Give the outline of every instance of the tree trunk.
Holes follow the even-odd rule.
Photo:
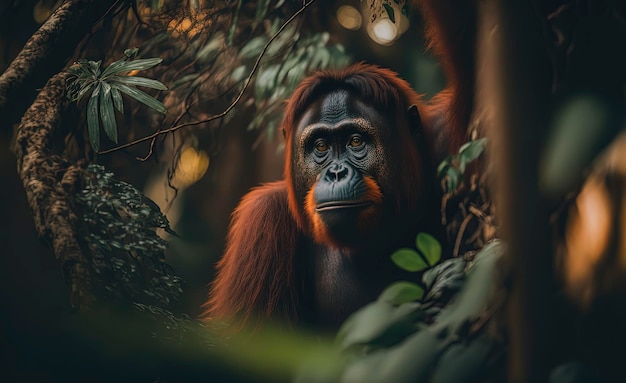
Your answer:
[[[547,59],[540,18],[533,11],[532,3],[523,1],[492,0],[481,3],[479,44],[478,81],[479,87],[478,98],[479,108],[486,113],[492,161],[495,173],[496,210],[502,225],[503,238],[507,241],[507,262],[512,284],[507,308],[509,341],[509,383],[536,383],[547,382],[552,357],[553,341],[551,300],[555,295],[553,283],[552,260],[546,202],[540,193],[538,180],[540,155],[547,126],[548,108],[550,104],[551,68]]]

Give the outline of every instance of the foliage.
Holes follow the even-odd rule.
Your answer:
[[[78,102],[85,96],[90,93],[87,109],[87,123],[90,142],[94,150],[98,152],[100,145],[100,119],[106,135],[117,144],[118,135],[115,117],[115,109],[120,113],[124,112],[122,93],[123,93],[146,105],[160,113],[164,114],[168,111],[162,103],[144,92],[135,87],[139,86],[159,90],[167,90],[166,86],[158,80],[132,75],[137,71],[149,69],[162,62],[161,58],[135,59],[138,49],[134,48],[125,50],[123,58],[110,64],[107,68],[101,71],[101,61],[80,60],[68,69],[72,75],[68,87],[68,97],[71,101]]]
[[[460,147],[458,153],[449,155],[442,161],[438,167],[437,172],[439,178],[442,182],[446,193],[452,193],[457,189],[468,164],[477,159],[482,153],[487,143],[487,138],[481,138],[466,143]]]
[[[426,233],[419,233],[416,238],[416,246],[418,251],[407,248],[402,248],[394,252],[391,256],[394,263],[404,270],[411,272],[417,272],[422,271],[437,264],[441,258],[441,246],[435,238]],[[393,284],[386,289],[381,295],[379,299],[388,301],[397,304],[418,300],[422,298],[424,291],[419,285],[410,282],[402,281]]]
[[[274,55],[283,50],[288,48],[293,38],[298,42],[289,49],[283,61],[267,65],[260,70],[255,83],[255,106],[258,112],[250,124],[248,129],[255,129],[263,126],[272,133],[278,121],[276,117],[282,114],[283,105],[281,101],[287,98],[302,79],[312,70],[342,67],[350,62],[341,44],[328,45],[330,36],[327,32],[301,37],[295,26],[285,31],[283,37],[274,42],[268,51],[268,55]],[[250,64],[245,64],[246,60],[243,56],[246,52],[258,52],[260,43],[264,45],[265,36],[251,41],[243,47],[240,54],[244,60],[244,64],[238,68],[246,67]],[[274,24],[271,29],[275,29],[279,26]]]
[[[159,207],[131,185],[117,180],[101,166],[93,164],[88,167],[89,175],[87,185],[77,196],[76,202],[84,223],[79,225],[80,233],[79,238],[83,239],[88,264],[95,274],[101,289],[99,293],[118,302],[131,302],[161,306],[166,306],[178,298],[182,291],[182,281],[164,261],[164,251],[168,243],[157,235],[156,230],[161,229],[173,235],[166,217],[161,213]]]
[[[260,137],[273,137],[282,114],[282,103],[301,79],[312,70],[346,66],[350,60],[341,45],[331,41],[327,32],[301,28],[306,21],[301,16],[285,26],[286,20],[311,3],[262,0],[252,6],[244,1],[211,2],[160,0],[138,0],[136,16],[116,19],[114,41],[138,40],[139,52],[144,57],[161,57],[164,61],[159,71],[160,80],[169,85],[171,90],[163,100],[172,119],[170,127],[192,125],[205,127],[208,132],[215,126],[228,124],[235,118],[252,115],[253,119],[248,124],[249,129],[262,129]],[[144,24],[139,27],[140,33],[144,26],[149,27],[149,34],[137,34],[136,18],[140,18]],[[178,136],[197,135],[189,129],[175,129]],[[231,110],[226,100],[236,100]],[[228,109],[223,118],[213,118]]]
[[[492,354],[498,343],[482,330],[490,303],[490,293],[493,289],[497,264],[504,251],[503,245],[498,241],[494,241],[481,250],[470,260],[459,258],[448,259],[424,273],[422,281],[427,288],[426,299],[422,302],[394,302],[384,299],[379,299],[356,312],[347,320],[338,333],[337,342],[339,347],[350,355],[343,370],[335,377],[338,382],[378,382],[382,381],[403,382],[473,382],[484,372]]]

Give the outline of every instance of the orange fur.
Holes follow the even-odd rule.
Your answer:
[[[206,320],[213,318],[230,321],[253,322],[272,316],[295,319],[296,294],[293,290],[293,260],[296,250],[297,229],[286,204],[287,192],[285,181],[278,181],[255,188],[243,198],[233,215],[227,240],[226,252],[217,266],[217,275],[211,286],[210,299],[205,303],[202,318]]]
[[[394,178],[394,198],[397,211],[410,211],[422,202],[422,192],[431,175],[438,156],[456,150],[464,141],[472,107],[474,62],[473,57],[475,30],[475,2],[466,0],[420,0],[417,4],[421,7],[426,23],[426,33],[430,49],[440,58],[448,80],[448,87],[427,102],[392,71],[363,63],[359,63],[340,70],[316,72],[301,83],[287,102],[282,127],[286,140],[284,180],[267,184],[254,189],[243,198],[233,215],[224,256],[217,265],[217,276],[212,284],[209,299],[205,304],[204,319],[218,318],[243,323],[258,323],[268,317],[279,317],[297,321],[299,292],[303,286],[295,270],[295,257],[307,254],[297,254],[299,242],[304,236],[313,236],[323,243],[330,243],[330,239],[315,212],[311,189],[303,202],[296,197],[292,165],[294,130],[304,111],[320,96],[347,83],[365,100],[378,110],[391,112],[398,122],[407,121],[407,107],[417,105],[423,128],[422,135],[427,148],[417,146],[410,126],[397,127],[397,147],[402,175]],[[360,229],[364,232],[371,228],[371,221],[377,219],[378,210],[373,207],[363,212]],[[375,201],[383,199],[381,189],[373,179],[366,179],[368,186],[368,197]]]
[[[442,120],[443,129],[435,133],[439,136],[436,144],[444,146],[447,152],[456,152],[461,145],[467,140],[467,129],[473,108],[475,69],[476,22],[477,18],[475,1],[469,0],[413,0],[420,8],[425,25],[425,33],[428,47],[440,60],[446,75],[447,83],[447,88],[433,97],[429,104],[429,112],[438,115]]]
[[[373,205],[364,210],[361,214],[358,225],[361,233],[366,233],[374,227],[373,223],[379,218],[381,211],[381,205],[383,201],[383,194],[377,182],[372,178],[365,175],[364,180],[367,186],[365,195],[363,199],[373,202]]]

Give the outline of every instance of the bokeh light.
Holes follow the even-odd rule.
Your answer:
[[[337,10],[337,19],[341,26],[347,29],[352,30],[356,30],[360,28],[362,24],[362,17],[359,11],[354,6],[342,5]]]

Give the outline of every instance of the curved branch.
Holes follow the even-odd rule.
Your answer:
[[[40,237],[51,244],[56,258],[61,262],[66,280],[70,283],[72,305],[83,309],[93,304],[92,286],[82,253],[76,237],[76,214],[72,206],[72,197],[82,182],[82,168],[53,153],[50,149],[64,109],[67,73],[60,73],[51,78],[24,115],[17,129],[16,146],[17,170],[25,189],[29,205],[32,211],[36,229]]]
[[[0,77],[0,120],[4,126],[3,129],[7,129],[19,118],[36,95],[36,89],[41,88],[50,77],[61,70],[79,43],[97,21],[106,15],[111,9],[120,4],[122,0],[70,0],[64,2],[32,36],[15,59],[11,63]]]
[[[158,136],[176,131],[182,128],[190,126],[194,126],[206,123],[225,117],[237,104],[242,98],[259,66],[261,61],[272,42],[283,32],[286,27],[317,0],[310,0],[303,3],[302,7],[287,20],[268,41],[259,55],[255,63],[246,80],[242,89],[237,96],[223,112],[205,119],[193,122],[185,123],[166,129],[158,131],[152,134],[125,144],[106,150],[98,152],[98,154],[107,154],[134,146],[145,141],[156,139]],[[150,153],[145,157],[139,160],[145,161],[150,157]]]

